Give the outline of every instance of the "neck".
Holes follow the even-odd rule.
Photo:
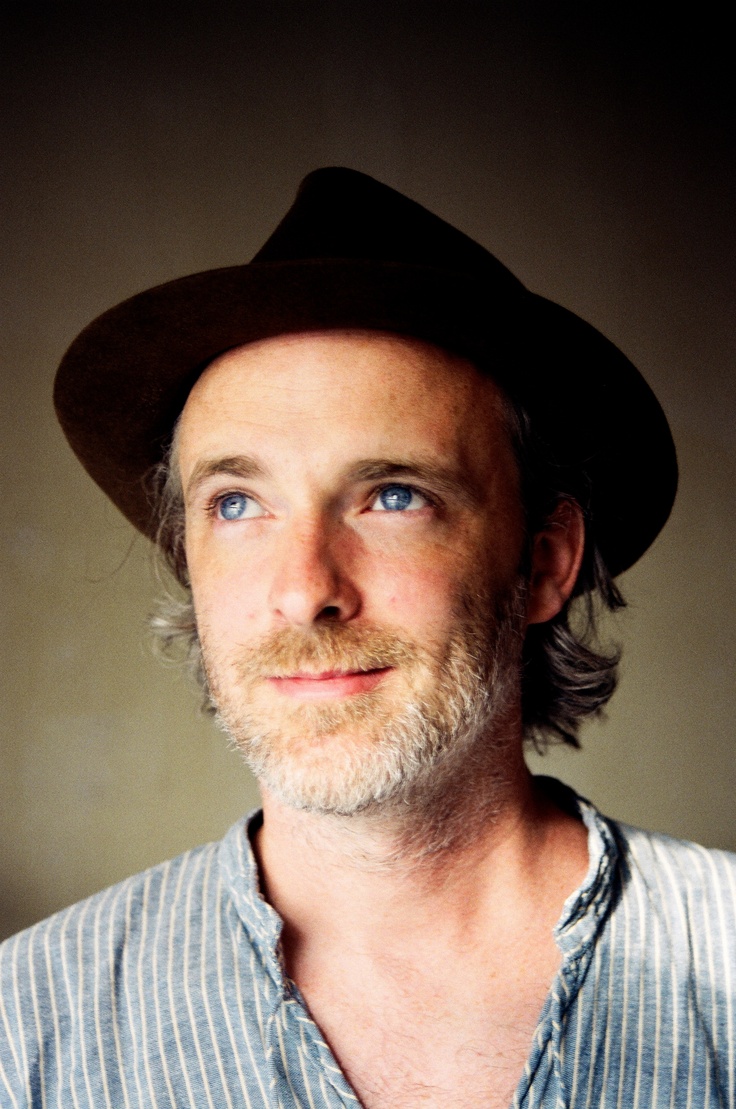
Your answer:
[[[281,856],[293,859],[293,845],[298,842],[300,858],[305,850],[320,860],[327,858],[357,872],[427,875],[455,867],[458,859],[473,851],[478,843],[505,839],[507,828],[525,820],[533,808],[531,780],[521,759],[516,767],[505,766],[503,773],[496,770],[492,776],[481,774],[476,761],[455,781],[446,773],[430,783],[416,783],[397,798],[349,815],[310,812],[289,807],[262,785],[264,819],[258,845],[273,867],[281,867]]]
[[[410,781],[405,781],[391,796],[349,815],[301,810],[290,806],[261,782],[264,807],[263,841],[320,843],[319,851],[343,859],[346,866],[373,871],[432,874],[455,866],[457,859],[483,840],[504,838],[504,829],[530,810],[530,778],[523,758],[520,720],[513,711],[494,722],[496,726],[447,746],[439,757],[429,761]],[[272,853],[274,865],[279,857]]]
[[[519,741],[503,761],[503,771],[490,774],[480,759],[466,769],[462,779],[451,783],[444,777],[442,790],[422,799],[404,799],[403,806],[382,806],[348,818],[293,810],[264,790],[264,822],[255,844],[265,895],[284,921],[284,945],[287,961],[315,935],[334,937],[336,943],[374,936],[411,944],[423,927],[430,934],[440,920],[464,929],[473,918],[479,929],[488,927],[491,906],[502,906],[503,915],[536,912],[541,904],[553,928],[565,899],[585,873],[587,862],[586,837],[581,825],[540,796],[524,764]]]

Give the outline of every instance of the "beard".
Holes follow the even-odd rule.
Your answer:
[[[280,628],[251,646],[225,656],[209,645],[206,627],[201,630],[202,656],[218,723],[244,757],[257,779],[284,804],[302,811],[349,816],[371,809],[429,804],[430,798],[449,800],[449,782],[494,768],[497,777],[503,777],[502,750],[517,738],[526,587],[520,579],[499,596],[468,592],[459,602],[453,632],[444,644],[426,647],[381,628],[324,621],[308,629]],[[267,679],[305,673],[372,671],[387,668],[391,671],[374,689],[333,701],[297,702],[274,692]]]

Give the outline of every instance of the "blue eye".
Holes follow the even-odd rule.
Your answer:
[[[218,514],[221,519],[232,521],[244,518],[249,514],[248,510],[249,508],[250,498],[243,494],[237,493],[226,495],[218,502]]]
[[[374,508],[394,512],[400,512],[410,508],[423,507],[424,498],[410,487],[402,485],[391,485],[382,489],[378,495]]]

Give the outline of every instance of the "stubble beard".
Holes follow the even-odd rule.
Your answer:
[[[224,659],[208,642],[207,628],[201,629],[203,659],[218,724],[241,753],[258,780],[281,802],[300,811],[348,816],[372,810],[415,810],[449,806],[453,792],[485,775],[487,791],[503,787],[508,760],[503,756],[517,740],[526,583],[519,579],[501,597],[469,592],[459,603],[455,631],[443,647],[427,649],[383,629],[345,625],[334,622],[316,623],[312,629],[281,628],[254,645]],[[265,688],[267,678],[305,672],[373,670],[393,667],[393,673],[373,690],[330,702],[293,702]]]

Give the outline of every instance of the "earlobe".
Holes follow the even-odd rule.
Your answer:
[[[561,500],[543,528],[534,536],[532,552],[527,611],[527,624],[546,622],[556,616],[572,594],[581,564],[585,540],[585,529],[582,511],[575,501]]]

